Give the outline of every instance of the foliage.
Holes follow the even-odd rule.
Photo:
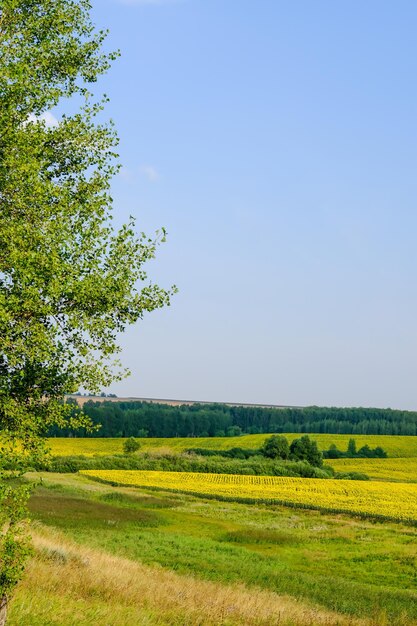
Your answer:
[[[123,442],[123,450],[125,454],[132,454],[139,450],[141,446],[139,442],[133,437],[131,437]]]
[[[346,452],[339,450],[335,444],[331,444],[328,450],[323,451],[323,457],[328,459],[351,458],[385,458],[388,456],[386,451],[380,446],[376,446],[372,450],[368,444],[363,445],[358,451],[355,439],[350,438]]]
[[[228,450],[216,449],[209,449],[193,448],[187,450],[204,456],[211,456],[216,455],[234,458],[246,459],[258,454],[268,459],[281,460],[286,460],[290,458],[294,461],[305,461],[311,465],[319,467],[322,465],[322,455],[318,448],[317,443],[313,441],[306,435],[299,439],[295,439],[290,446],[286,437],[279,435],[273,435],[264,441],[262,446],[258,449],[254,449],[232,448]]]
[[[242,433],[242,429],[237,425],[230,426],[232,427],[227,428],[225,435],[229,437],[233,437],[240,436]]]
[[[234,434],[249,433],[282,434],[287,433],[306,433],[323,434],[328,433],[356,435],[417,435],[417,412],[386,409],[309,407],[299,408],[272,408],[240,406],[232,406],[221,404],[200,404],[173,406],[162,404],[136,401],[98,402],[91,400],[84,405],[83,409],[93,422],[102,426],[99,430],[89,434],[82,427],[76,431],[77,436],[108,437],[139,437],[142,429],[146,430],[149,437],[200,437],[204,436],[217,437],[232,436],[234,427],[241,429]],[[50,436],[67,436],[71,434],[70,429],[54,427],[49,430]]]
[[[331,459],[335,459],[340,458],[340,457],[343,453],[339,450],[338,450],[337,446],[333,443],[333,445],[332,443],[327,451],[323,451],[323,458]]]
[[[286,460],[290,458],[295,461],[305,461],[314,466],[320,467],[322,464],[322,455],[318,448],[317,443],[313,441],[306,435],[299,439],[295,439],[290,446],[286,437],[279,435],[273,435],[264,441],[262,446],[258,449],[254,449],[232,448],[228,450],[216,449],[211,449],[191,448],[187,451],[206,456],[211,456],[216,455],[234,458],[246,459],[255,455],[259,455],[269,459],[275,459]]]
[[[26,504],[29,494],[29,485],[17,489],[10,474],[6,479],[3,474],[3,479],[0,484],[1,521],[8,523],[8,528],[3,528],[0,545],[0,598],[7,598],[21,577],[25,561],[31,552],[26,530],[25,518],[27,514]]]
[[[280,458],[281,459],[288,459],[290,454],[290,450],[289,446],[288,441],[284,436],[280,436],[274,435],[265,440],[263,445],[260,450],[263,456],[274,459]]]
[[[39,465],[36,469],[62,473],[74,473],[84,469],[92,469],[149,470],[229,474],[254,475],[288,476],[311,478],[330,478],[335,477],[331,468],[317,468],[304,461],[278,461],[257,456],[244,461],[237,458],[227,458],[220,456],[200,457],[194,454],[169,454],[157,455],[145,453],[141,455],[86,457],[70,457],[54,458],[48,466]],[[343,478],[350,478],[349,472],[345,472]]]
[[[300,438],[292,440],[290,447],[290,458],[300,460],[304,460],[314,466],[321,467],[323,463],[323,458],[322,454],[318,448],[317,442],[310,439],[308,435],[305,435]]]
[[[239,459],[248,459],[252,457],[260,454],[260,450],[256,449],[246,449],[238,447],[236,447],[229,449],[218,449],[196,448],[189,448],[185,450],[186,453],[199,455],[202,456],[219,456],[228,458]]]
[[[355,439],[351,438],[350,438],[348,443],[347,452],[348,455],[353,457],[354,456],[357,454],[357,451]]]
[[[89,427],[90,421],[62,402],[64,395],[82,387],[95,391],[126,375],[117,360],[117,334],[144,314],[169,303],[171,293],[147,282],[143,264],[154,257],[157,244],[164,239],[164,231],[153,239],[135,234],[133,219],[116,231],[111,224],[110,179],[118,170],[115,151],[117,138],[112,125],[97,121],[106,100],[94,101],[89,89],[117,55],[100,52],[106,33],[95,31],[89,15],[90,0],[3,0],[0,5],[0,28],[2,43],[0,49],[0,338],[0,422],[2,458],[15,458],[15,467],[21,471],[44,453],[42,437],[54,424],[60,428]],[[9,594],[19,575],[26,550],[21,528],[27,489],[13,485],[4,471],[0,475],[0,562],[1,566],[0,597]],[[72,115],[63,115],[59,123],[48,125],[45,116],[69,98],[74,98],[80,109]]]

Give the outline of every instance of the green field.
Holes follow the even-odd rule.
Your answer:
[[[388,505],[386,517],[413,518],[403,513],[415,497],[417,458],[417,436],[353,436],[358,446],[383,447],[389,455],[384,459],[345,459],[327,460],[336,470],[366,472],[372,481],[213,475],[212,482],[226,485],[236,500],[244,496],[242,485],[274,484],[278,492],[284,484],[288,506],[252,501],[247,503],[222,500],[217,488],[203,486],[208,474],[187,475],[173,472],[105,471],[112,479],[140,486],[118,486],[97,482],[79,474],[30,473],[27,479],[38,483],[30,501],[35,552],[11,606],[8,626],[196,626],[417,626],[417,526],[378,518]],[[230,438],[142,439],[140,452],[170,453],[196,447],[215,449],[258,448],[268,435],[252,435]],[[53,455],[109,456],[123,453],[123,439],[50,439]],[[333,444],[345,451],[350,435],[312,435],[323,450]],[[203,484],[198,493],[182,493],[181,480],[192,481],[185,491],[193,491],[197,482]],[[321,511],[302,508],[323,506]],[[287,435],[289,440],[301,435]]]
[[[326,434],[310,434],[309,436],[316,441],[321,449],[328,449],[331,444],[335,444],[340,450],[345,450],[351,437],[355,439],[358,448],[367,444],[372,448],[380,446],[386,451],[389,457],[417,457],[417,436],[407,436],[379,435],[348,435]],[[239,437],[179,438],[153,438],[139,439],[143,451],[160,448],[174,450],[179,452],[189,448],[228,449],[236,447],[249,448],[259,448],[269,435],[264,433],[255,435],[244,435]],[[90,456],[120,454],[123,450],[123,438],[51,438],[49,442],[51,447],[52,454],[61,456],[80,455]],[[290,441],[302,435],[298,434],[285,434]]]
[[[110,486],[92,482],[81,476],[44,474],[43,483],[32,496],[30,507],[34,521],[36,555],[11,607],[10,626],[88,626],[92,625],[125,626],[129,624],[214,625],[251,624],[312,626],[316,624],[338,625],[406,626],[417,623],[417,585],[416,581],[417,529],[400,524],[373,522],[344,516],[280,507],[222,502],[186,495]]]

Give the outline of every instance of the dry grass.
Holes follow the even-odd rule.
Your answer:
[[[244,625],[269,626],[349,626],[370,624],[363,620],[351,619],[271,592],[249,589],[243,585],[224,585],[179,575],[158,567],[145,566],[133,561],[74,544],[55,531],[37,527],[33,537],[36,552],[19,587],[11,608],[9,626],[96,626],[163,625],[196,626]]]

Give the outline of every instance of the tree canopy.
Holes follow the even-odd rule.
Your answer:
[[[118,140],[112,122],[102,122],[102,112],[106,98],[96,99],[90,88],[116,57],[117,53],[104,54],[101,49],[106,33],[95,29],[90,17],[90,1],[84,0],[0,0],[0,204],[0,423],[2,460],[14,458],[16,469],[22,469],[32,456],[42,454],[42,437],[53,424],[61,426],[87,423],[80,414],[73,420],[67,406],[62,401],[64,395],[85,388],[95,392],[126,375],[117,359],[117,335],[146,312],[167,305],[175,288],[166,290],[149,282],[143,265],[155,255],[156,247],[165,237],[164,229],[151,238],[135,232],[133,219],[117,230],[112,225],[111,179],[118,170],[116,148]],[[0,484],[0,527],[8,529],[0,536],[0,598],[5,597],[13,588],[21,568],[20,543],[16,540],[24,510],[25,490],[14,488],[3,471]],[[77,108],[76,113],[64,114],[69,97]],[[52,108],[60,119],[53,123]]]
[[[263,455],[269,458],[276,459],[288,459],[290,452],[288,441],[284,436],[274,435],[266,439],[261,449]]]
[[[124,441],[123,446],[123,452],[126,454],[132,454],[140,449],[141,445],[134,437],[131,437]]]
[[[291,442],[290,449],[290,458],[295,458],[299,460],[304,460],[314,466],[321,467],[323,463],[323,457],[321,452],[318,448],[316,441],[310,439],[308,435],[303,435],[301,438],[295,439]]]
[[[267,433],[325,433],[348,434],[392,434],[413,435],[417,434],[417,412],[383,409],[359,408],[317,407],[291,408],[268,408],[252,406],[234,406],[217,403],[209,404],[199,403],[176,406],[154,402],[129,401],[121,399],[117,401],[96,402],[92,399],[83,405],[83,411],[99,428],[89,434],[83,427],[74,431],[79,436],[108,437],[147,437],[230,436],[242,434]],[[67,436],[75,433],[68,428],[60,428],[54,425],[48,433],[52,436]]]

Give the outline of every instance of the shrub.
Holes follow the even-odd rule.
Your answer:
[[[265,440],[263,445],[260,450],[261,454],[267,458],[278,459],[288,459],[290,454],[290,450],[289,445],[287,440],[284,436],[278,435],[273,435]]]
[[[125,454],[132,454],[140,449],[140,443],[133,437],[131,437],[125,441],[123,445],[123,450]]]
[[[290,458],[297,460],[304,460],[316,467],[321,467],[323,463],[323,457],[315,441],[311,440],[308,435],[305,435],[300,438],[292,441],[290,448]]]

